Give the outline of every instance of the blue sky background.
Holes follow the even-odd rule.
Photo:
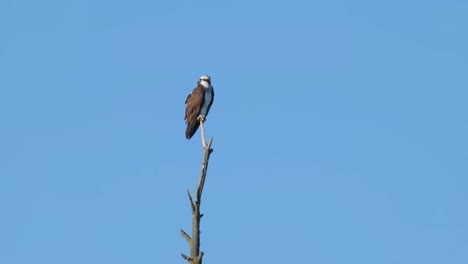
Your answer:
[[[184,101],[200,75],[210,74],[217,95],[206,125],[207,135],[214,137],[212,158],[203,198],[202,245],[205,263],[354,263],[361,264],[468,263],[468,78],[468,4],[463,1],[220,1],[88,1],[40,1],[2,0],[0,10],[0,264],[186,263],[179,255],[190,251],[178,230],[190,231],[191,215],[185,189],[193,190],[198,179],[202,153],[199,133],[189,142],[184,137]]]

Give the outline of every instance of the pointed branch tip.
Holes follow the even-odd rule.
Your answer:
[[[193,212],[194,210],[195,212],[195,205],[192,198],[188,188],[187,189],[187,194],[189,198],[191,207]]]
[[[191,243],[191,238],[185,231],[181,230],[180,229],[180,234],[181,234],[190,246]]]

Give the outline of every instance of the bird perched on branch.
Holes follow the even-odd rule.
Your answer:
[[[198,85],[187,97],[185,103],[186,105],[185,116],[184,120],[186,121],[187,125],[186,133],[185,134],[187,139],[191,139],[196,132],[201,123],[202,127],[202,141],[204,138],[203,124],[206,120],[206,117],[209,111],[214,100],[214,91],[211,82],[210,76],[201,76],[198,81]]]

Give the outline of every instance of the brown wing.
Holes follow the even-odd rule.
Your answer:
[[[186,120],[187,126],[186,133],[186,138],[189,139],[194,135],[197,130],[199,126],[199,122],[197,119],[200,113],[201,109],[203,105],[205,93],[204,88],[200,85],[193,90],[191,94],[189,94],[185,102],[186,106],[185,116],[184,120]]]

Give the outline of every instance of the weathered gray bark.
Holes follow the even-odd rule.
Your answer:
[[[191,264],[202,264],[202,260],[204,253],[200,249],[200,221],[203,214],[200,213],[200,209],[202,194],[208,167],[209,159],[212,152],[211,146],[213,139],[211,137],[209,143],[204,145],[204,154],[200,176],[198,184],[195,195],[195,202],[192,198],[188,189],[187,190],[188,197],[190,202],[192,213],[192,236],[190,237],[187,233],[182,230],[180,232],[189,245],[190,249],[190,257],[183,254],[180,255]],[[203,141],[204,142],[204,135],[202,135]]]

